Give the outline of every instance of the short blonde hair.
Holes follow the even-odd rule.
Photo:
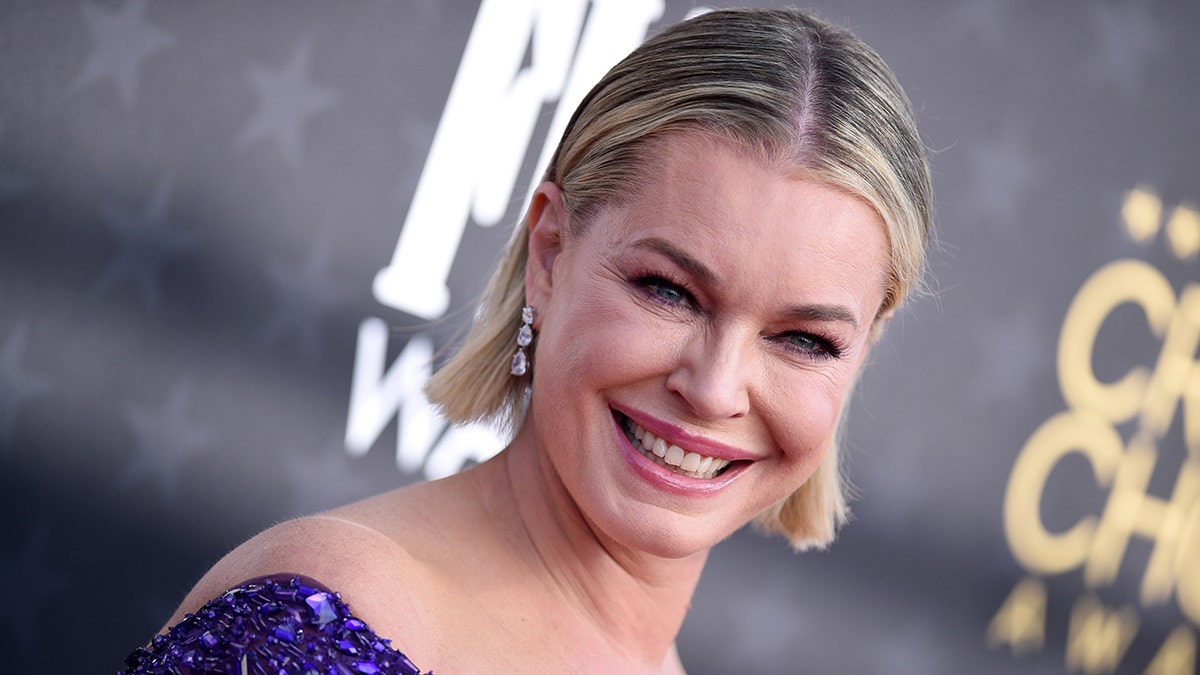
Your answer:
[[[928,164],[909,101],[883,60],[868,46],[847,31],[795,10],[716,10],[663,30],[621,61],[587,95],[569,123],[543,177],[560,188],[568,215],[568,233],[577,233],[601,207],[622,204],[633,196],[651,145],[676,132],[701,132],[730,141],[765,159],[847,191],[872,206],[886,226],[890,249],[890,268],[880,318],[895,309],[920,282],[932,217],[932,192]],[[504,421],[514,430],[523,421],[530,379],[513,377],[508,370],[524,300],[524,276],[528,247],[528,226],[521,221],[479,305],[475,323],[457,352],[429,381],[426,392],[452,421]],[[832,444],[815,473],[793,494],[763,512],[755,521],[760,530],[785,536],[796,549],[827,546],[848,516],[846,489],[840,471],[840,439],[848,406],[844,401]]]

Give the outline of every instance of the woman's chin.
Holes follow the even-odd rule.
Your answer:
[[[664,559],[680,560],[706,554],[708,550],[730,536],[739,526],[720,526],[712,520],[712,516],[691,516],[668,511],[661,507],[643,504],[617,510],[605,523],[593,520],[592,527],[601,537],[611,540],[604,545],[614,544],[625,549]]]

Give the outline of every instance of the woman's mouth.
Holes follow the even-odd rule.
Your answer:
[[[731,464],[731,460],[702,455],[669,443],[655,436],[621,413],[614,411],[621,427],[630,443],[644,456],[667,469],[676,473],[700,479],[711,479],[725,471]]]

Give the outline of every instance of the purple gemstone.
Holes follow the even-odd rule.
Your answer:
[[[357,654],[359,649],[349,640],[342,639],[336,641],[337,647],[342,651],[351,654]]]
[[[323,626],[338,617],[333,605],[332,599],[328,593],[319,592],[309,595],[306,599],[306,603],[313,612],[315,620],[318,625]]]
[[[288,673],[351,675],[380,675],[384,674],[420,675],[420,671],[403,655],[391,649],[388,641],[379,637],[362,621],[353,617],[335,592],[318,590],[296,578],[282,584],[275,580],[268,580],[261,584],[249,584],[219,596],[196,614],[189,615],[163,636],[156,636],[152,643],[155,653],[137,649],[126,661],[128,675],[169,672],[230,672],[229,667],[250,665],[254,672],[277,674]]]

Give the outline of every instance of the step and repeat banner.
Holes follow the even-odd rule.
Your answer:
[[[0,645],[4,672],[110,672],[160,627],[201,573],[239,541],[276,522],[459,469],[493,454],[503,443],[488,427],[449,428],[419,393],[436,355],[461,329],[540,169],[577,101],[604,71],[654,30],[704,8],[689,0],[361,0],[342,2],[118,0],[9,0],[0,9]],[[934,165],[939,235],[931,260],[934,293],[911,303],[889,328],[853,401],[846,467],[855,487],[855,518],[829,552],[793,555],[782,542],[742,531],[715,550],[678,644],[689,673],[1132,673],[1195,674],[1200,623],[1200,366],[1200,4],[1135,0],[1058,2],[829,0],[815,10],[865,37],[891,63],[915,103]]]

